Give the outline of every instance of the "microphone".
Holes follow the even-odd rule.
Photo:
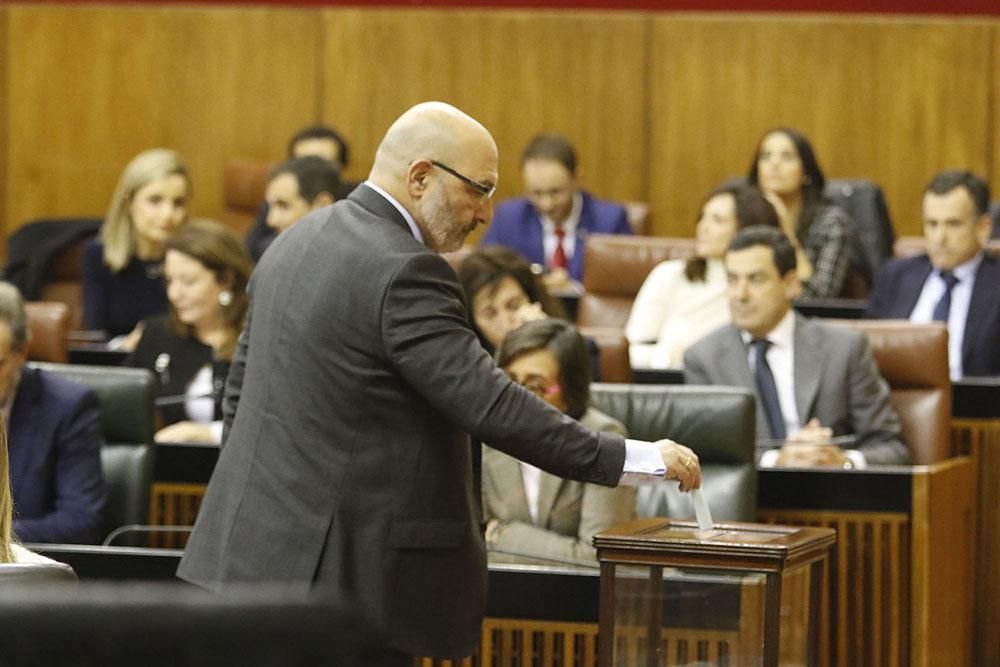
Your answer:
[[[170,354],[162,353],[156,357],[154,364],[154,369],[160,379],[162,385],[167,385],[170,381],[169,367],[171,360]]]

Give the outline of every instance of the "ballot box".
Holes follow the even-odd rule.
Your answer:
[[[775,666],[779,664],[820,665],[821,595],[827,555],[836,538],[833,529],[744,523],[721,523],[703,532],[692,522],[653,518],[638,520],[609,530],[594,537],[601,569],[598,654],[600,667],[640,667],[717,664]],[[738,608],[735,634],[718,649],[711,640],[713,619],[723,615],[723,605]],[[701,628],[706,642],[690,642],[691,628]],[[686,637],[689,641],[674,641],[678,637]]]

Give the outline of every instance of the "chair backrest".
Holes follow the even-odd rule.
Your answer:
[[[634,235],[645,235],[649,229],[650,223],[650,211],[648,203],[635,201],[626,201],[621,204],[625,208],[628,222]]]
[[[64,302],[26,302],[25,307],[31,333],[31,337],[27,351],[29,360],[59,363],[68,363],[68,337],[70,329],[70,309]]]
[[[692,448],[699,455],[703,476],[702,488],[715,520],[752,521],[756,519],[757,499],[757,477],[755,461],[755,406],[752,392],[742,388],[671,385],[640,385],[595,383],[591,388],[592,406],[624,422],[630,437],[650,441],[669,438]],[[677,491],[675,482],[639,487],[637,511],[642,516],[669,516],[673,518],[694,518],[690,497]]]
[[[629,354],[629,343],[621,329],[610,327],[578,327],[581,335],[594,341],[599,350],[600,378],[603,382],[614,383],[632,383],[632,371]]]
[[[909,447],[913,463],[919,465],[931,464],[953,456],[950,427],[952,395],[948,361],[948,334],[944,324],[913,324],[904,320],[826,320],[826,322],[859,330],[866,334],[879,370],[890,387],[890,400],[900,419],[903,436]]]
[[[583,283],[586,291],[580,301],[577,321],[580,326],[594,326],[624,328],[634,300],[645,279],[653,268],[662,261],[690,256],[694,250],[694,240],[684,238],[601,235],[593,234],[586,239]]]
[[[153,443],[154,421],[154,377],[148,370],[135,368],[50,364],[39,363],[33,365],[89,387],[95,392],[99,400],[101,415],[101,431],[104,442],[101,453],[102,465],[108,492],[106,511],[108,529],[130,524],[142,524],[148,521],[150,491],[153,478],[155,447]]]
[[[84,247],[97,233],[102,222],[101,218],[61,218],[31,221],[16,230],[8,239],[7,265],[4,270],[4,279],[16,285],[27,301],[63,302],[69,309],[69,325],[71,330],[81,328],[82,316],[82,256]]]
[[[236,159],[225,164],[223,174],[223,198],[224,208],[221,219],[242,237],[253,224],[260,206],[264,200],[264,196],[269,176],[276,163],[258,160]]]
[[[895,236],[885,198],[881,188],[873,182],[865,179],[829,179],[824,189],[824,194],[833,202],[845,210],[853,220],[857,234],[857,241],[852,248],[852,268],[870,283],[875,274],[892,255]]]
[[[26,585],[72,583],[77,582],[77,577],[72,567],[63,563],[55,562],[51,563],[6,563],[0,564],[0,587],[6,587],[12,585]]]

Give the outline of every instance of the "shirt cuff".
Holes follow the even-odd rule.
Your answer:
[[[780,449],[769,449],[761,454],[758,463],[758,467],[765,468],[772,468],[776,466],[778,458],[780,454]]]
[[[861,451],[854,449],[845,449],[843,452],[851,462],[855,469],[863,469],[867,467],[867,463],[864,455]]]
[[[622,475],[619,481],[619,485],[635,486],[663,481],[666,467],[658,446],[653,443],[637,440],[625,439],[626,455]]]

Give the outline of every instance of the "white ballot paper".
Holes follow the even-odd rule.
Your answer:
[[[693,504],[697,522],[700,531],[709,531],[713,529],[713,522],[709,508],[700,489],[695,489],[690,492],[691,500]]]

